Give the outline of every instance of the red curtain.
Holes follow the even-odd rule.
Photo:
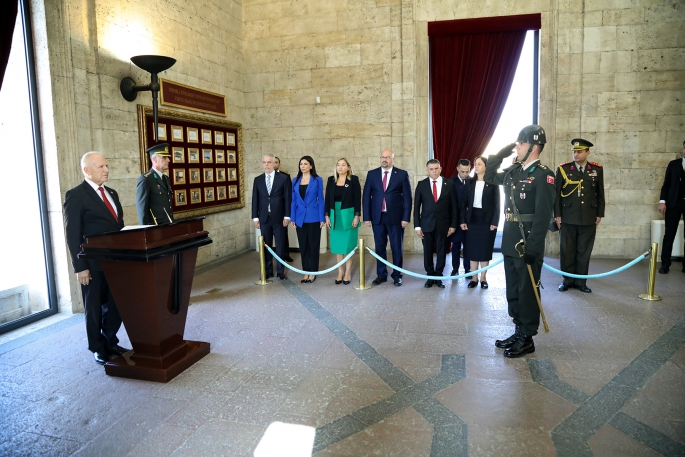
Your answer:
[[[12,43],[13,34],[15,25],[18,8],[18,1],[12,0],[0,2],[0,87],[1,89],[7,64],[9,59]]]
[[[440,160],[445,176],[452,176],[456,171],[459,158],[472,160],[484,151],[493,134],[507,100],[527,31],[539,27],[540,15],[525,15],[515,20],[499,18],[429,23],[431,103],[435,159]]]

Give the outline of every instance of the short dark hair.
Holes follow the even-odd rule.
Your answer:
[[[427,167],[432,164],[436,164],[440,166],[440,164],[439,160],[435,159],[431,159],[427,161],[426,166]]]
[[[471,165],[470,161],[467,159],[459,159],[458,164],[460,166],[466,166],[470,167]]]

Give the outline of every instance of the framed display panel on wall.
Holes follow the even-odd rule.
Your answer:
[[[146,149],[158,143],[169,143],[172,154],[168,173],[171,179],[174,196],[173,208],[175,219],[179,220],[242,208],[245,206],[245,182],[241,124],[199,115],[183,113],[170,110],[158,110],[159,141],[154,141],[154,125],[152,107],[138,105],[138,121],[140,141],[140,163],[141,173],[147,172],[152,166]]]

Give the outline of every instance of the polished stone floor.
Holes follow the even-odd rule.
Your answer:
[[[446,289],[423,289],[424,281],[406,276],[402,288],[389,282],[364,291],[333,283],[334,273],[320,277],[314,284],[300,284],[300,276],[290,271],[288,280],[257,287],[259,259],[253,251],[195,276],[185,338],[211,343],[211,354],[167,384],[108,377],[87,351],[83,315],[62,316],[43,329],[5,334],[0,339],[0,456],[250,456],[270,422],[276,421],[316,426],[315,457],[405,456],[684,456],[685,450],[685,277],[677,263],[669,275],[657,275],[656,292],[663,301],[642,301],[637,295],[647,292],[647,260],[615,276],[587,281],[594,293],[558,292],[559,276],[543,269],[543,301],[550,330],[535,337],[536,353],[519,359],[507,360],[492,342],[513,330],[507,315],[502,264],[488,272],[489,289],[468,289],[466,280],[448,281]],[[621,260],[592,260],[591,273],[610,271],[627,263]],[[422,255],[405,256],[405,269],[422,272]],[[368,282],[375,277],[375,260],[366,263]],[[322,255],[321,268],[334,264],[333,255]],[[122,344],[128,345],[125,329],[121,330]],[[548,258],[549,265],[558,267],[558,259]]]

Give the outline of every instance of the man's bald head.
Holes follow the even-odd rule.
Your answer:
[[[87,179],[100,186],[108,180],[109,170],[106,158],[99,152],[95,151],[91,151],[84,154],[81,159],[81,168],[84,175]]]

